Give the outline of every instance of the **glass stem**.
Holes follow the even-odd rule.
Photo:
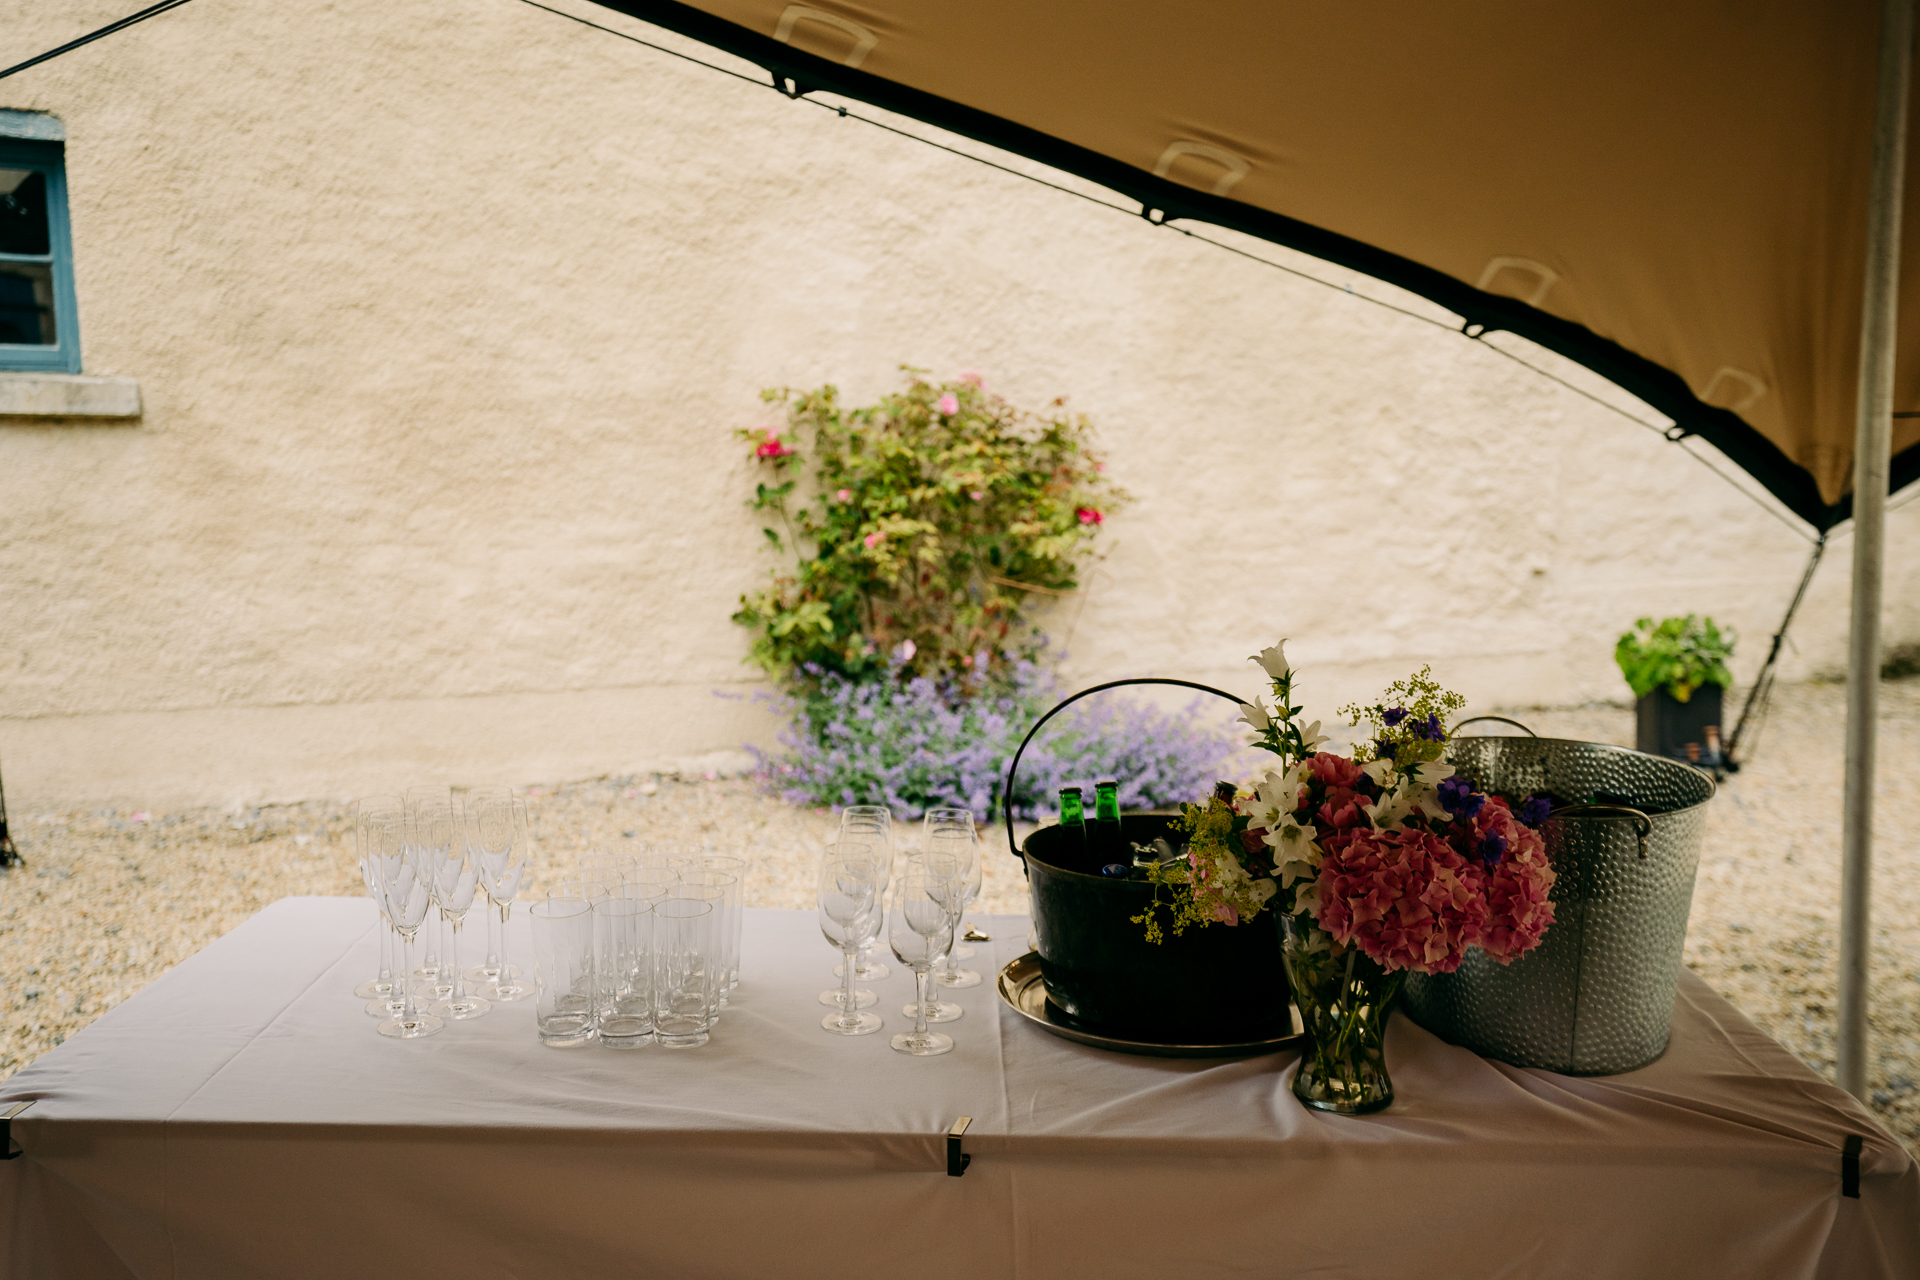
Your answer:
[[[854,949],[844,949],[843,980],[841,999],[841,1021],[843,1025],[857,1021],[857,1012],[853,993],[854,973],[858,951]]]
[[[450,959],[453,977],[452,1002],[463,1002],[466,998],[463,972],[460,962],[460,933],[463,917],[454,916],[450,918],[451,930]]]
[[[414,1000],[412,979],[414,931],[406,930],[401,932],[402,941],[403,977],[398,983],[402,989],[403,1006],[398,1019],[404,1023],[413,1022],[418,1017]]]
[[[380,920],[381,926],[381,955],[378,981],[391,982],[393,978],[393,930],[390,922],[383,912]]]
[[[927,1038],[930,992],[931,965],[915,966],[917,1001],[917,1010],[915,1026],[913,1035],[916,1042],[922,1042]]]
[[[511,908],[511,899],[499,903],[500,922],[498,955],[499,975],[496,981],[504,986],[510,981],[509,976],[507,941],[508,925]]]
[[[491,912],[483,912],[486,923],[486,951],[485,968],[497,977],[502,976],[500,963],[498,938],[499,930]]]

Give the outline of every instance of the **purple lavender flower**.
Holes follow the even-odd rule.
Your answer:
[[[1384,711],[1382,715],[1383,723],[1389,728],[1399,725],[1409,713],[1405,707],[1397,706]]]
[[[1544,795],[1536,794],[1528,797],[1519,807],[1516,816],[1521,823],[1529,827],[1537,827],[1551,815],[1551,799]]]
[[[1442,781],[1436,788],[1436,800],[1454,819],[1469,820],[1476,816],[1485,803],[1486,796],[1475,792],[1471,784],[1461,777],[1453,776]]]

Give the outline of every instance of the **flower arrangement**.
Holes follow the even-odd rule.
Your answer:
[[[1160,863],[1153,875],[1172,895],[1138,918],[1155,940],[1164,936],[1158,908],[1170,905],[1172,932],[1217,923],[1234,925],[1270,907],[1297,919],[1310,949],[1338,956],[1354,947],[1390,971],[1452,972],[1475,944],[1505,963],[1535,947],[1554,917],[1548,894],[1555,879],[1538,828],[1551,811],[1546,797],[1529,797],[1516,808],[1509,799],[1477,792],[1439,759],[1447,745],[1443,724],[1465,701],[1435,684],[1428,668],[1389,687],[1379,704],[1343,708],[1353,728],[1367,723],[1372,735],[1348,757],[1324,751],[1319,721],[1302,726],[1283,643],[1256,657],[1271,679],[1276,706],[1269,711],[1262,698],[1244,706],[1242,720],[1256,731],[1256,744],[1280,760],[1248,793],[1184,806],[1180,826],[1189,835],[1186,863]]]
[[[1465,700],[1435,683],[1428,668],[1390,686],[1377,704],[1342,708],[1351,727],[1367,726],[1369,735],[1348,756],[1325,751],[1319,722],[1302,725],[1283,641],[1255,657],[1272,682],[1273,709],[1260,698],[1243,706],[1242,719],[1280,763],[1244,795],[1224,785],[1206,803],[1185,805],[1178,825],[1189,837],[1184,858],[1151,867],[1155,898],[1136,921],[1154,942],[1165,939],[1160,913],[1171,907],[1171,930],[1243,923],[1268,908],[1282,914],[1288,978],[1314,1047],[1295,1078],[1294,1092],[1311,1106],[1342,1112],[1372,1111],[1392,1100],[1382,1052],[1385,1018],[1405,973],[1452,973],[1475,945],[1504,965],[1537,946],[1555,917],[1549,894],[1555,879],[1538,826],[1551,814],[1551,800],[1536,795],[1519,802],[1477,791],[1443,762],[1447,723]]]

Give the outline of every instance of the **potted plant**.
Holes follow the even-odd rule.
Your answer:
[[[1718,763],[1723,691],[1731,684],[1730,662],[1735,642],[1733,631],[1720,629],[1712,619],[1692,614],[1655,621],[1644,617],[1617,642],[1615,659],[1637,699],[1637,748],[1643,751],[1712,765]]]

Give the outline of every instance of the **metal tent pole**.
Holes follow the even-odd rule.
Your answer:
[[[1838,1083],[1857,1098],[1867,1098],[1867,1010],[1870,940],[1870,886],[1883,570],[1897,320],[1897,288],[1906,124],[1913,36],[1913,0],[1883,0],[1879,47],[1857,411],[1853,496],[1854,534],[1841,886]]]

